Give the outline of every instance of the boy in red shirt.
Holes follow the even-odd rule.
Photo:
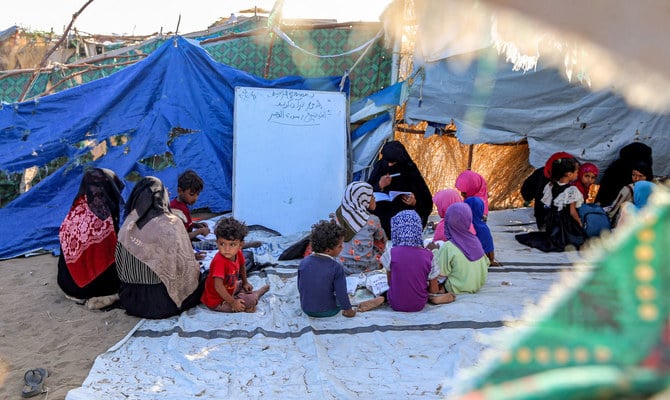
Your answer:
[[[221,218],[215,228],[216,241],[218,252],[211,261],[209,273],[206,279],[205,287],[201,300],[210,310],[224,312],[255,312],[258,299],[269,290],[269,285],[265,285],[258,290],[253,291],[253,287],[247,280],[245,265],[245,259],[242,252],[242,248],[248,229],[244,224],[233,218]]]
[[[209,227],[204,223],[193,223],[189,208],[195,203],[204,187],[204,183],[201,177],[193,170],[187,170],[178,177],[178,181],[177,196],[170,203],[170,207],[173,211],[178,210],[184,214],[185,219],[184,223],[189,236],[192,240],[198,235],[207,236],[210,232]]]

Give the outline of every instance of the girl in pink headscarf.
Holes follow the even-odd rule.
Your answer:
[[[484,203],[484,219],[486,220],[489,212],[488,201],[488,192],[486,180],[479,174],[470,170],[465,170],[456,178],[455,187],[462,193],[463,198],[474,197],[472,196],[479,197]]]
[[[597,177],[599,173],[597,166],[591,163],[585,163],[580,166],[578,174],[578,179],[572,184],[577,187],[582,194],[585,202],[587,202],[589,195],[590,186],[595,182]]]
[[[431,250],[439,248],[440,244],[439,242],[444,242],[450,239],[447,235],[447,232],[445,228],[446,214],[448,207],[455,203],[463,202],[463,198],[460,192],[455,189],[445,189],[437,192],[433,197],[433,202],[436,206],[438,215],[442,218],[434,228],[434,236],[431,243],[427,244],[426,248]],[[469,229],[471,233],[475,234],[476,232],[475,228],[472,224]]]
[[[445,224],[444,220],[448,207],[454,203],[464,201],[458,190],[454,189],[445,189],[437,192],[433,197],[433,202],[436,206],[438,214],[442,219],[440,221],[435,227],[433,241],[446,241],[448,240],[445,234],[444,224]]]

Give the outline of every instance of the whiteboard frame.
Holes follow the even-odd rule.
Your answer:
[[[346,93],[275,88],[235,87],[235,94],[233,132],[233,216],[249,225],[257,224],[277,231],[284,235],[309,231],[312,225],[322,219],[328,219],[340,204],[349,173],[348,158],[348,105]]]

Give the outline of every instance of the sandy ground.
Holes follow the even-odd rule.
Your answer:
[[[32,399],[64,399],[68,391],[81,385],[88,374],[96,357],[121,340],[137,323],[140,319],[125,314],[124,310],[116,309],[106,312],[89,310],[85,307],[65,298],[56,282],[57,258],[51,254],[0,261],[0,303],[2,307],[2,316],[0,324],[0,399],[22,399],[23,377],[26,370],[37,367],[47,368],[50,375],[46,380],[47,392]]]

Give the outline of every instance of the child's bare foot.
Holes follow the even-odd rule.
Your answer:
[[[433,304],[446,304],[454,302],[456,300],[456,296],[454,294],[450,293],[445,293],[443,294],[430,294],[429,298],[429,302]]]
[[[259,289],[253,292],[253,293],[257,295],[258,299],[259,298],[269,291],[270,286],[268,285],[264,285]]]
[[[88,309],[94,310],[94,309],[98,310],[108,306],[114,303],[119,300],[119,294],[114,294],[110,295],[90,298],[85,303]]]
[[[343,310],[342,313],[345,317],[354,317],[356,313],[356,311],[352,308],[353,309]]]
[[[385,300],[383,296],[379,296],[375,298],[370,300],[368,300],[363,302],[358,305],[358,311],[361,312],[365,312],[373,309],[378,307],[382,304],[383,304]]]
[[[434,292],[430,292],[429,290],[429,295],[433,295],[446,294],[447,292],[443,285],[440,285],[438,290]]]
[[[491,267],[499,267],[503,266],[503,264],[499,262],[494,260],[495,261],[491,261],[490,264]]]
[[[247,313],[255,313],[256,309],[256,306],[252,306],[254,307],[246,308],[245,311]]]

